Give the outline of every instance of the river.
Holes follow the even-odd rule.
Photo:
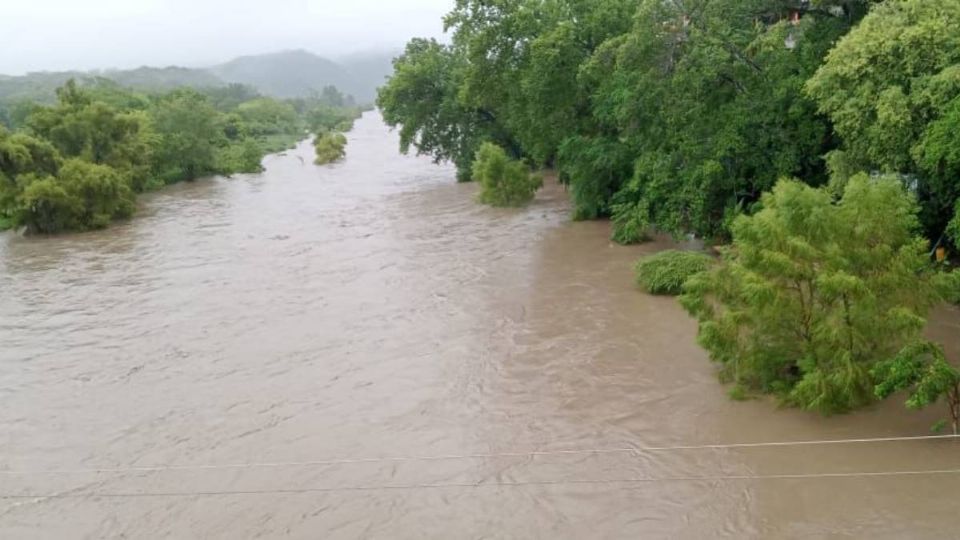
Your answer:
[[[369,112],[349,135],[348,158],[339,165],[314,167],[309,143],[265,160],[265,173],[184,183],[145,197],[137,218],[102,231],[46,238],[0,237],[0,495],[29,497],[0,499],[0,538],[56,538],[942,538],[956,534],[958,475],[782,477],[788,475],[960,468],[960,442],[939,440],[834,445],[618,451],[627,448],[923,435],[941,410],[910,414],[895,400],[860,413],[828,418],[778,407],[766,400],[732,402],[695,339],[695,325],[673,299],[642,295],[632,284],[631,264],[641,255],[665,247],[665,241],[627,248],[610,244],[608,223],[570,223],[564,190],[550,184],[526,210],[497,210],[474,204],[475,185],[454,183],[452,168],[397,154],[397,139]],[[943,308],[929,329],[957,356],[960,312]]]

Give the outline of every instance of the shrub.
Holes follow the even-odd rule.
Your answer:
[[[345,157],[345,147],[347,143],[346,137],[340,133],[327,132],[317,136],[314,143],[316,154],[315,163],[319,165],[328,164],[339,160]]]
[[[542,177],[538,175],[533,175],[522,162],[510,159],[502,148],[492,143],[484,143],[479,149],[472,167],[473,178],[480,183],[479,202],[499,207],[516,207],[528,204],[533,198],[535,193],[542,185]]]
[[[692,276],[708,269],[712,261],[711,257],[703,253],[690,251],[666,250],[640,260],[635,267],[637,283],[651,294],[664,295],[677,295],[682,292],[684,283]]]
[[[133,213],[135,206],[134,195],[126,178],[109,166],[93,164],[79,159],[70,159],[65,162],[57,177],[50,176],[24,175],[17,180],[23,189],[18,196],[15,217],[16,224],[27,226],[31,232],[54,233],[70,229],[85,230],[105,227],[114,219],[129,217]]]
[[[846,411],[874,402],[877,380],[872,368],[921,338],[929,310],[943,298],[943,274],[932,269],[925,239],[918,236],[917,203],[896,177],[871,178],[862,173],[850,179],[839,202],[827,189],[817,189],[786,179],[762,197],[763,209],[752,216],[741,215],[733,221],[733,244],[725,253],[723,263],[687,281],[680,303],[700,321],[698,341],[722,367],[722,376],[749,391],[778,393],[786,403],[827,414]]]
[[[611,238],[614,242],[625,245],[643,242],[649,239],[648,230],[650,226],[649,217],[649,207],[645,199],[638,202],[626,202],[622,203],[616,202],[612,205],[612,214],[613,230]]]

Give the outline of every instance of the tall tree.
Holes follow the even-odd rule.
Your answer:
[[[225,134],[218,124],[218,114],[205,96],[193,90],[179,90],[162,97],[151,111],[151,115],[158,140],[155,156],[155,168],[157,173],[167,181],[192,180],[201,175],[216,172],[216,149],[225,143]]]
[[[722,366],[723,375],[744,390],[779,393],[789,403],[826,413],[847,411],[875,400],[873,367],[894,357],[906,346],[920,339],[929,309],[942,298],[941,278],[929,265],[925,240],[917,236],[916,202],[893,177],[874,179],[860,174],[850,179],[840,200],[835,202],[829,189],[815,189],[795,181],[782,181],[762,201],[763,209],[751,217],[741,216],[733,222],[733,243],[718,268],[691,278],[680,301],[700,322],[699,341]]]
[[[960,0],[888,0],[875,6],[859,25],[838,42],[823,64],[807,84],[807,91],[817,102],[820,110],[830,118],[843,140],[843,148],[829,156],[830,165],[842,176],[860,170],[901,173],[918,195],[927,232],[934,237],[939,236],[954,213],[954,207],[960,192],[960,143],[955,136],[960,124]]]
[[[483,141],[492,137],[495,124],[492,115],[485,111],[464,105],[459,97],[464,67],[463,58],[450,47],[440,44],[434,40],[414,39],[407,44],[404,54],[394,60],[395,73],[387,84],[380,89],[377,104],[382,109],[385,121],[392,126],[400,126],[400,143],[402,151],[407,152],[412,146],[420,154],[431,155],[436,161],[451,161],[457,166],[459,180],[470,179],[470,167],[475,153]]]

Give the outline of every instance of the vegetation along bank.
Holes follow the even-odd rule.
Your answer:
[[[700,342],[718,363],[736,398],[770,392],[787,404],[827,413],[850,411],[902,390],[911,408],[946,401],[954,432],[960,419],[960,373],[944,357],[942,346],[922,339],[925,316],[937,303],[957,298],[957,277],[947,262],[960,240],[960,0],[811,0],[696,0],[682,3],[616,0],[459,0],[444,20],[451,42],[411,39],[377,101],[388,123],[399,128],[401,148],[455,163],[459,180],[480,180],[482,202],[512,206],[529,201],[529,168],[555,167],[571,192],[574,219],[611,218],[613,241],[625,244],[643,241],[650,231],[696,236],[723,247],[720,261],[671,252],[638,267],[638,280],[654,292],[683,293],[682,303],[700,322]]]

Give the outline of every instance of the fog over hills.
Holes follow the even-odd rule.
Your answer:
[[[99,78],[109,79],[121,85],[145,91],[170,89],[179,86],[212,87],[235,83],[250,85],[265,94],[283,98],[305,96],[332,84],[345,93],[352,95],[360,102],[369,103],[375,99],[376,89],[392,71],[391,59],[396,53],[382,51],[349,55],[335,61],[301,49],[239,57],[224,63],[204,68],[168,67],[143,67],[127,70],[39,72],[18,76],[0,75],[0,100],[11,101],[22,99],[53,99],[55,89],[72,77],[85,84],[92,84]]]

